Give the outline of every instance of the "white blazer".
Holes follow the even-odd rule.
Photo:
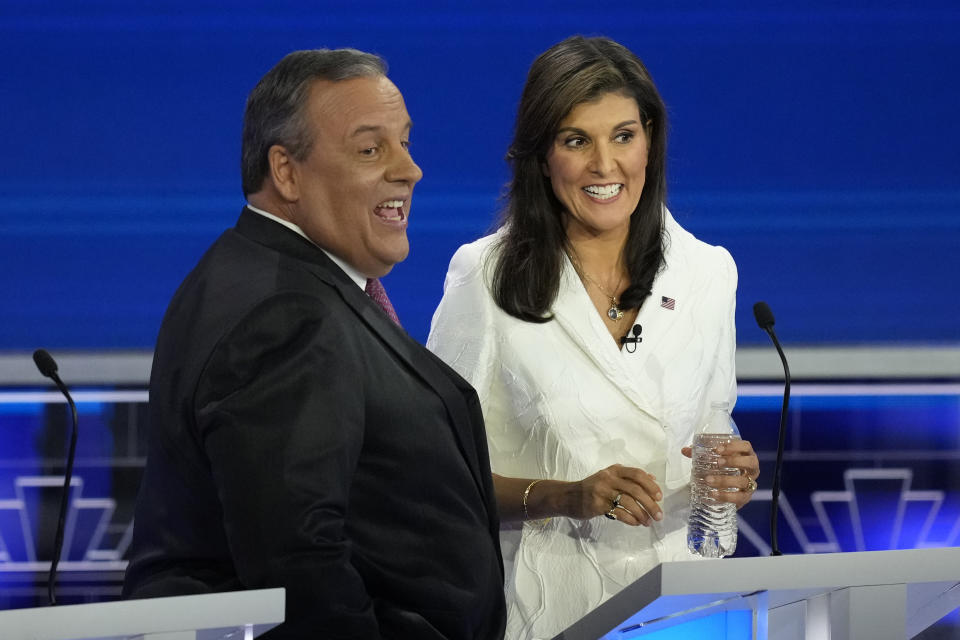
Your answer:
[[[552,637],[661,561],[687,558],[685,537],[690,461],[680,454],[714,400],[736,402],[734,317],[737,271],[727,250],[703,243],[680,227],[665,208],[666,261],[637,317],[643,339],[633,354],[617,348],[569,260],[564,260],[559,293],[552,309],[554,320],[541,324],[522,322],[497,308],[489,288],[499,232],[459,248],[451,261],[440,305],[434,314],[427,346],[475,386],[484,412],[493,473],[513,477],[579,480],[615,463],[639,467],[655,475],[664,491],[664,520],[651,527],[631,527],[599,517],[584,522],[564,518],[501,527],[507,580],[508,638]]]

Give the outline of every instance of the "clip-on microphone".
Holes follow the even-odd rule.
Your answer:
[[[629,353],[636,352],[637,344],[643,341],[640,335],[643,327],[639,324],[635,324],[632,328],[633,337],[628,337],[628,333],[620,338],[620,345]]]

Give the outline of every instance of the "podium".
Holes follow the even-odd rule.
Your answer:
[[[283,622],[285,614],[285,591],[281,588],[74,605],[57,606],[0,611],[0,637],[6,640],[251,640]]]
[[[900,640],[913,637],[960,605],[960,548],[933,548],[923,549],[782,556],[662,563],[561,633],[553,640],[629,640],[674,627],[695,624],[698,619],[722,612],[747,612],[750,617],[749,630],[726,637],[762,640]]]

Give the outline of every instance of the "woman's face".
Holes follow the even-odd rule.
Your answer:
[[[629,227],[630,216],[637,207],[644,186],[649,144],[636,99],[617,92],[602,94],[598,100],[577,104],[562,121],[547,153],[543,173],[550,178],[553,191],[565,209],[565,226],[568,238],[626,235]]]

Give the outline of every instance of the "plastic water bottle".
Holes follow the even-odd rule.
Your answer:
[[[709,558],[720,558],[731,554],[735,551],[737,539],[737,514],[735,505],[727,502],[719,502],[713,497],[716,490],[706,484],[706,476],[740,475],[737,468],[719,467],[717,461],[721,456],[715,452],[716,448],[732,441],[740,439],[739,431],[729,412],[729,402],[713,402],[705,422],[697,431],[694,438],[690,490],[690,502],[691,510],[688,523],[687,546],[692,554]],[[726,489],[733,492],[737,489]]]

